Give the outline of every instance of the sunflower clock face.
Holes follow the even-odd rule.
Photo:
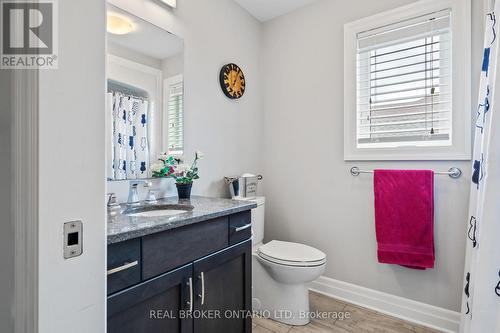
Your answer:
[[[227,97],[231,99],[238,99],[242,97],[245,91],[246,84],[245,79],[243,72],[236,64],[231,63],[222,67],[220,73],[220,83],[222,90]]]

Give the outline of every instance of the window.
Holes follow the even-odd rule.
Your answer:
[[[357,67],[357,146],[366,148],[411,145],[428,145],[445,146],[451,144],[451,50],[450,11],[445,11],[387,27],[381,30],[358,34]]]
[[[168,89],[167,109],[168,127],[167,141],[169,154],[176,154],[180,155],[183,154],[184,147],[183,136],[183,79],[182,75],[179,75],[166,80]]]
[[[470,158],[470,132],[467,102],[470,106],[470,83],[464,84],[456,79],[467,74],[470,65],[466,62],[467,36],[463,37],[457,30],[462,26],[459,21],[461,8],[456,4],[468,2],[464,0],[451,1],[456,5],[450,7],[450,1],[438,0],[420,6],[412,5],[347,25],[345,63],[354,67],[346,70],[345,77],[346,93],[345,160],[366,159],[466,159]],[[460,43],[456,35],[465,38]],[[455,76],[455,71],[462,72]]]

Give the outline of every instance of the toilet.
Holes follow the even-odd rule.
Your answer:
[[[277,321],[291,325],[305,325],[309,323],[309,312],[308,283],[316,279],[324,272],[326,264],[326,255],[319,250],[303,244],[273,240],[263,245],[264,233],[265,197],[258,197],[250,200],[257,204],[257,208],[252,210],[252,230],[253,234],[252,269],[253,286],[252,284],[253,310],[259,312],[262,316],[269,317]]]

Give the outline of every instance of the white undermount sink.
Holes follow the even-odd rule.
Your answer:
[[[184,213],[186,213],[186,210],[173,210],[167,209],[169,210],[153,210],[134,213],[128,214],[126,215],[133,217],[156,217],[171,216],[178,215]]]
[[[192,210],[194,206],[171,204],[161,205],[146,206],[128,209],[123,214],[132,217],[165,217],[179,215],[187,212]]]

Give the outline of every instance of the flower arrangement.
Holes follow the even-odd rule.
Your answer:
[[[175,180],[179,195],[179,198],[189,198],[193,181],[200,178],[198,172],[198,167],[197,165],[198,161],[204,157],[203,153],[198,150],[195,154],[195,159],[190,165],[185,162],[183,156],[174,155],[170,155],[166,153],[161,154],[158,159],[159,161],[151,166],[152,176],[156,178],[174,178]]]
[[[166,153],[161,154],[158,159],[159,161],[151,166],[152,175],[156,178],[162,178],[169,177],[174,178],[177,184],[192,184],[194,180],[199,179],[198,168],[197,164],[199,160],[203,158],[204,154],[198,150],[195,154],[195,158],[191,165],[184,162],[184,156],[170,155]]]

